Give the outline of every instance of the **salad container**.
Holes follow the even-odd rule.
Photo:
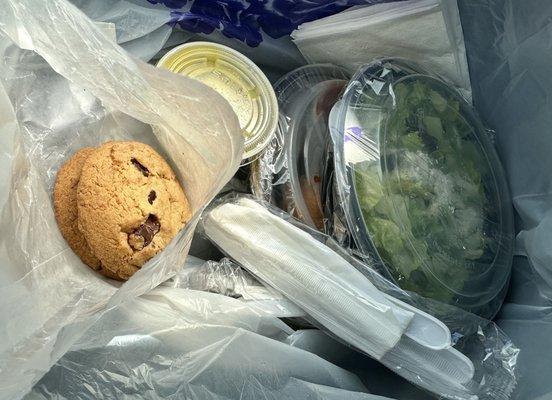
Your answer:
[[[350,82],[342,98],[334,107],[331,114],[331,129],[335,147],[335,164],[336,186],[345,211],[348,227],[360,252],[372,256],[381,272],[404,289],[435,300],[455,305],[488,318],[497,312],[503,300],[510,275],[513,250],[513,210],[505,175],[489,135],[469,104],[450,86],[442,80],[405,61],[382,60],[361,68]]]

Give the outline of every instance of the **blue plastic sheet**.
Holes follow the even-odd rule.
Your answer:
[[[273,1],[249,0],[147,0],[153,4],[162,4],[171,10],[171,24],[178,24],[182,29],[193,32],[209,34],[216,30],[220,30],[225,36],[240,40],[251,46],[258,46],[263,40],[263,32],[275,39],[288,35],[302,23],[311,21],[334,14],[354,5],[367,5],[388,2],[394,0],[344,0],[338,1],[316,0],[277,0]]]

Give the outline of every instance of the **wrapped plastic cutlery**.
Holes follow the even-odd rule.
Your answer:
[[[451,346],[450,331],[442,322],[414,307],[381,292],[361,273],[339,255],[307,233],[275,215],[258,203],[246,197],[238,197],[211,209],[203,217],[202,226],[206,235],[227,254],[259,279],[279,291],[304,310],[316,323],[333,336],[378,360],[405,378],[426,389],[451,399],[477,399],[473,387],[474,366],[470,360]]]

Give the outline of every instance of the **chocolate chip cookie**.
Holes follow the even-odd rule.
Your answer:
[[[137,142],[109,142],[96,149],[84,162],[77,192],[77,199],[79,227],[95,256],[100,260],[102,268],[110,272],[120,279],[128,279],[146,262],[166,246],[191,217],[190,207],[183,190],[171,168],[161,156],[148,145]]]
[[[96,270],[101,270],[100,260],[93,254],[84,236],[78,228],[77,188],[80,178],[83,164],[86,160],[95,150],[94,148],[83,148],[76,153],[67,161],[63,165],[58,172],[54,188],[54,207],[56,220],[60,231],[72,250],[78,255],[85,264]]]

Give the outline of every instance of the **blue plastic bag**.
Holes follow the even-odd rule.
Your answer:
[[[162,4],[170,10],[171,18],[170,23],[190,32],[209,34],[216,30],[220,30],[227,37],[237,39],[253,47],[260,45],[268,37],[277,39],[288,35],[302,23],[311,21],[337,13],[351,6],[373,4],[388,2],[393,0],[346,0],[338,1],[316,0],[278,0],[269,2],[260,0],[147,0],[153,4]]]

